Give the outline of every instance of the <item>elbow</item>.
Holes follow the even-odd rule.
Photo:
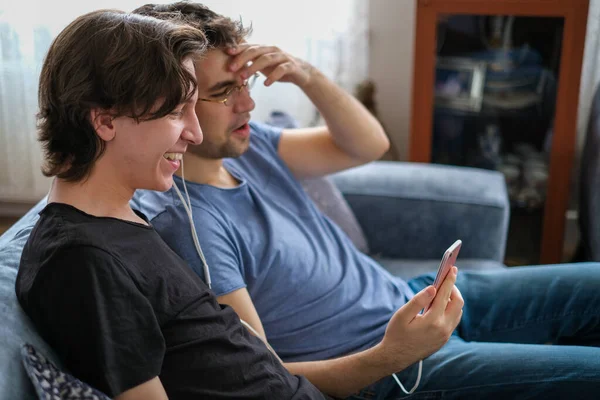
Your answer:
[[[385,131],[380,127],[378,130],[376,137],[376,142],[373,147],[373,153],[371,161],[379,159],[390,149],[391,143]]]
[[[360,165],[365,164],[374,161],[378,160],[383,157],[390,147],[390,141],[385,135],[380,138],[373,139],[368,147],[368,151],[365,147],[360,153],[353,154],[353,157],[357,160]]]
[[[391,143],[388,136],[387,136],[386,132],[382,129],[381,148],[381,153],[380,157],[382,156],[390,149]]]

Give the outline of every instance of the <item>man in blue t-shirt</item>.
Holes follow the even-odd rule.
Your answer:
[[[411,385],[421,375],[417,396],[453,398],[513,398],[519,395],[553,398],[587,396],[600,386],[600,348],[594,347],[540,345],[567,339],[571,344],[600,345],[600,296],[595,293],[600,281],[600,265],[585,264],[491,272],[462,272],[458,277],[454,269],[436,295],[431,274],[406,282],[389,274],[371,258],[359,252],[345,234],[316,208],[299,184],[298,179],[321,176],[376,160],[390,145],[380,125],[363,106],[310,65],[274,47],[247,44],[244,40],[248,30],[194,2],[143,6],[135,12],[162,18],[181,17],[204,32],[214,48],[197,64],[199,99],[195,109],[204,133],[203,144],[188,148],[180,175],[184,175],[187,193],[180,195],[177,191],[137,193],[137,201],[167,243],[211,286],[222,304],[230,305],[255,334],[268,341],[292,373],[301,374],[326,393],[343,398],[360,391],[359,397],[397,398],[403,395],[396,379]],[[328,123],[325,127],[306,129],[278,129],[249,121],[254,104],[248,92],[257,73],[265,74],[267,87],[276,82],[289,82],[301,88]],[[184,192],[184,179],[175,177],[175,184]],[[433,300],[433,307],[423,315],[418,312]],[[203,255],[190,228],[202,246]]]

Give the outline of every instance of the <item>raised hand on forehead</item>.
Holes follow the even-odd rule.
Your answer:
[[[288,82],[296,84],[301,88],[309,84],[314,69],[310,64],[287,53],[274,46],[269,46],[243,43],[233,48],[228,48],[225,52],[232,57],[229,66],[230,71],[235,72],[239,72],[242,79],[246,79],[255,73],[259,72],[266,76],[265,85],[269,86],[275,82]]]

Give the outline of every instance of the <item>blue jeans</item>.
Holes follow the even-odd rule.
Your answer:
[[[550,266],[516,267],[507,270],[475,272],[459,271],[456,284],[465,300],[462,320],[446,345],[423,361],[422,379],[415,393],[409,396],[404,394],[391,376],[364,389],[351,399],[590,399],[600,399],[600,305],[600,263],[581,263]],[[406,389],[410,390],[416,380],[418,367],[418,363],[396,374]],[[433,282],[434,274],[417,277],[407,282],[416,293]]]

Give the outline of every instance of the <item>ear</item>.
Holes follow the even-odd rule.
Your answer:
[[[116,130],[113,123],[113,117],[108,111],[103,109],[95,108],[90,111],[90,120],[94,129],[99,137],[103,140],[107,142],[113,140],[116,134]]]

